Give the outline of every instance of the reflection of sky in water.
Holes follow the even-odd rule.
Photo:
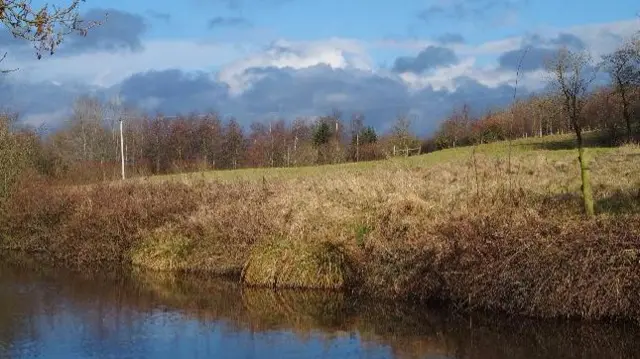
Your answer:
[[[354,299],[332,294],[241,289],[236,283],[215,281],[210,278],[186,281],[162,281],[154,274],[140,281],[122,278],[105,280],[67,275],[46,276],[18,269],[5,271],[0,260],[0,358],[61,358],[377,358],[418,359],[473,358],[477,359],[636,358],[640,352],[639,332],[636,326],[551,322],[478,315],[469,317],[442,310],[431,310],[421,306],[410,308],[396,303],[390,306],[383,303],[354,303]]]
[[[185,318],[175,312],[154,311],[148,314],[126,310],[118,314],[113,308],[92,308],[87,311],[83,308],[75,308],[67,303],[58,306],[54,315],[43,313],[34,318],[28,334],[12,346],[9,357],[18,358],[162,358],[300,358],[388,358],[392,356],[390,349],[383,346],[363,345],[357,335],[328,339],[313,335],[305,340],[288,331],[273,331],[257,333],[237,330],[222,322],[203,323]]]

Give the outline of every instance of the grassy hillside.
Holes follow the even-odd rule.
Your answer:
[[[357,163],[351,162],[332,165],[279,168],[251,168],[247,169],[212,171],[155,176],[142,179],[143,181],[190,180],[199,180],[204,179],[222,181],[277,179],[287,179],[314,176],[324,176],[328,174],[341,174],[359,173],[363,171],[382,170],[401,167],[405,168],[431,166],[441,163],[467,160],[474,151],[474,147],[459,147],[436,151],[418,156],[389,158],[384,160],[361,162]],[[517,157],[530,152],[538,153],[550,159],[560,159],[575,153],[575,136],[569,134],[536,138],[518,139],[511,142],[511,147],[507,141],[479,145],[475,147],[475,154],[490,156],[499,159],[507,159],[511,149],[512,155]],[[596,156],[605,153],[615,153],[616,148],[600,146],[600,139],[597,133],[585,133],[585,140],[588,151]]]
[[[225,171],[149,178],[80,188],[52,188],[37,182],[26,183],[7,203],[0,218],[1,249],[32,253],[49,262],[84,268],[132,265],[164,271],[192,271],[233,276],[251,286],[326,288],[352,291],[393,300],[446,300],[471,309],[477,307],[545,317],[574,316],[589,318],[614,317],[640,319],[640,148],[636,146],[588,149],[598,216],[590,221],[582,215],[579,173],[576,150],[571,150],[571,136],[514,141],[509,175],[508,145],[501,143],[440,151],[420,156],[373,162],[316,167]]]

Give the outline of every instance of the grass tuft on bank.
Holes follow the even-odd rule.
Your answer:
[[[242,281],[246,284],[252,286],[261,286],[274,288],[343,289],[350,283],[354,281],[354,272],[344,250],[341,245],[327,241],[318,242],[275,238],[256,245],[252,249],[251,253],[242,273]]]

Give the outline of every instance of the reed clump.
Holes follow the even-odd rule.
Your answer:
[[[246,285],[280,288],[341,289],[346,287],[353,279],[353,270],[345,252],[341,245],[326,241],[318,242],[275,238],[256,245],[252,249],[249,258],[242,271],[242,280]]]
[[[186,260],[191,253],[193,248],[191,240],[173,228],[165,226],[142,234],[137,246],[133,248],[131,256],[131,264],[159,271],[173,271],[186,269]]]

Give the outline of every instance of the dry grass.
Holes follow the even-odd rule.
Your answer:
[[[174,228],[161,227],[151,231],[149,231],[141,236],[141,239],[133,250],[131,256],[131,261],[133,265],[145,267],[149,269],[160,271],[173,271],[186,269],[186,262],[188,258],[192,253],[192,241]]]
[[[242,273],[242,281],[251,286],[262,286],[276,288],[342,289],[348,285],[350,280],[354,279],[353,271],[344,250],[337,244],[325,241],[319,242],[296,240],[289,240],[277,238],[254,246]]]
[[[640,319],[640,261],[640,147],[589,148],[598,219],[586,220],[581,213],[579,172],[575,151],[539,149],[553,146],[546,141],[517,144],[512,160],[512,175],[508,178],[505,146],[498,143],[479,147],[475,158],[467,147],[420,156],[369,163],[300,169],[232,171],[204,175],[204,179],[190,176],[70,188],[46,186],[32,181],[23,186],[0,210],[0,248],[40,254],[54,263],[93,267],[131,263],[160,270],[189,271],[233,275],[238,278],[245,266],[245,282],[259,285],[336,288],[353,281],[361,292],[392,299],[447,300],[465,307],[489,308],[538,316],[619,317]],[[349,263],[348,271],[334,271],[333,264]]]

